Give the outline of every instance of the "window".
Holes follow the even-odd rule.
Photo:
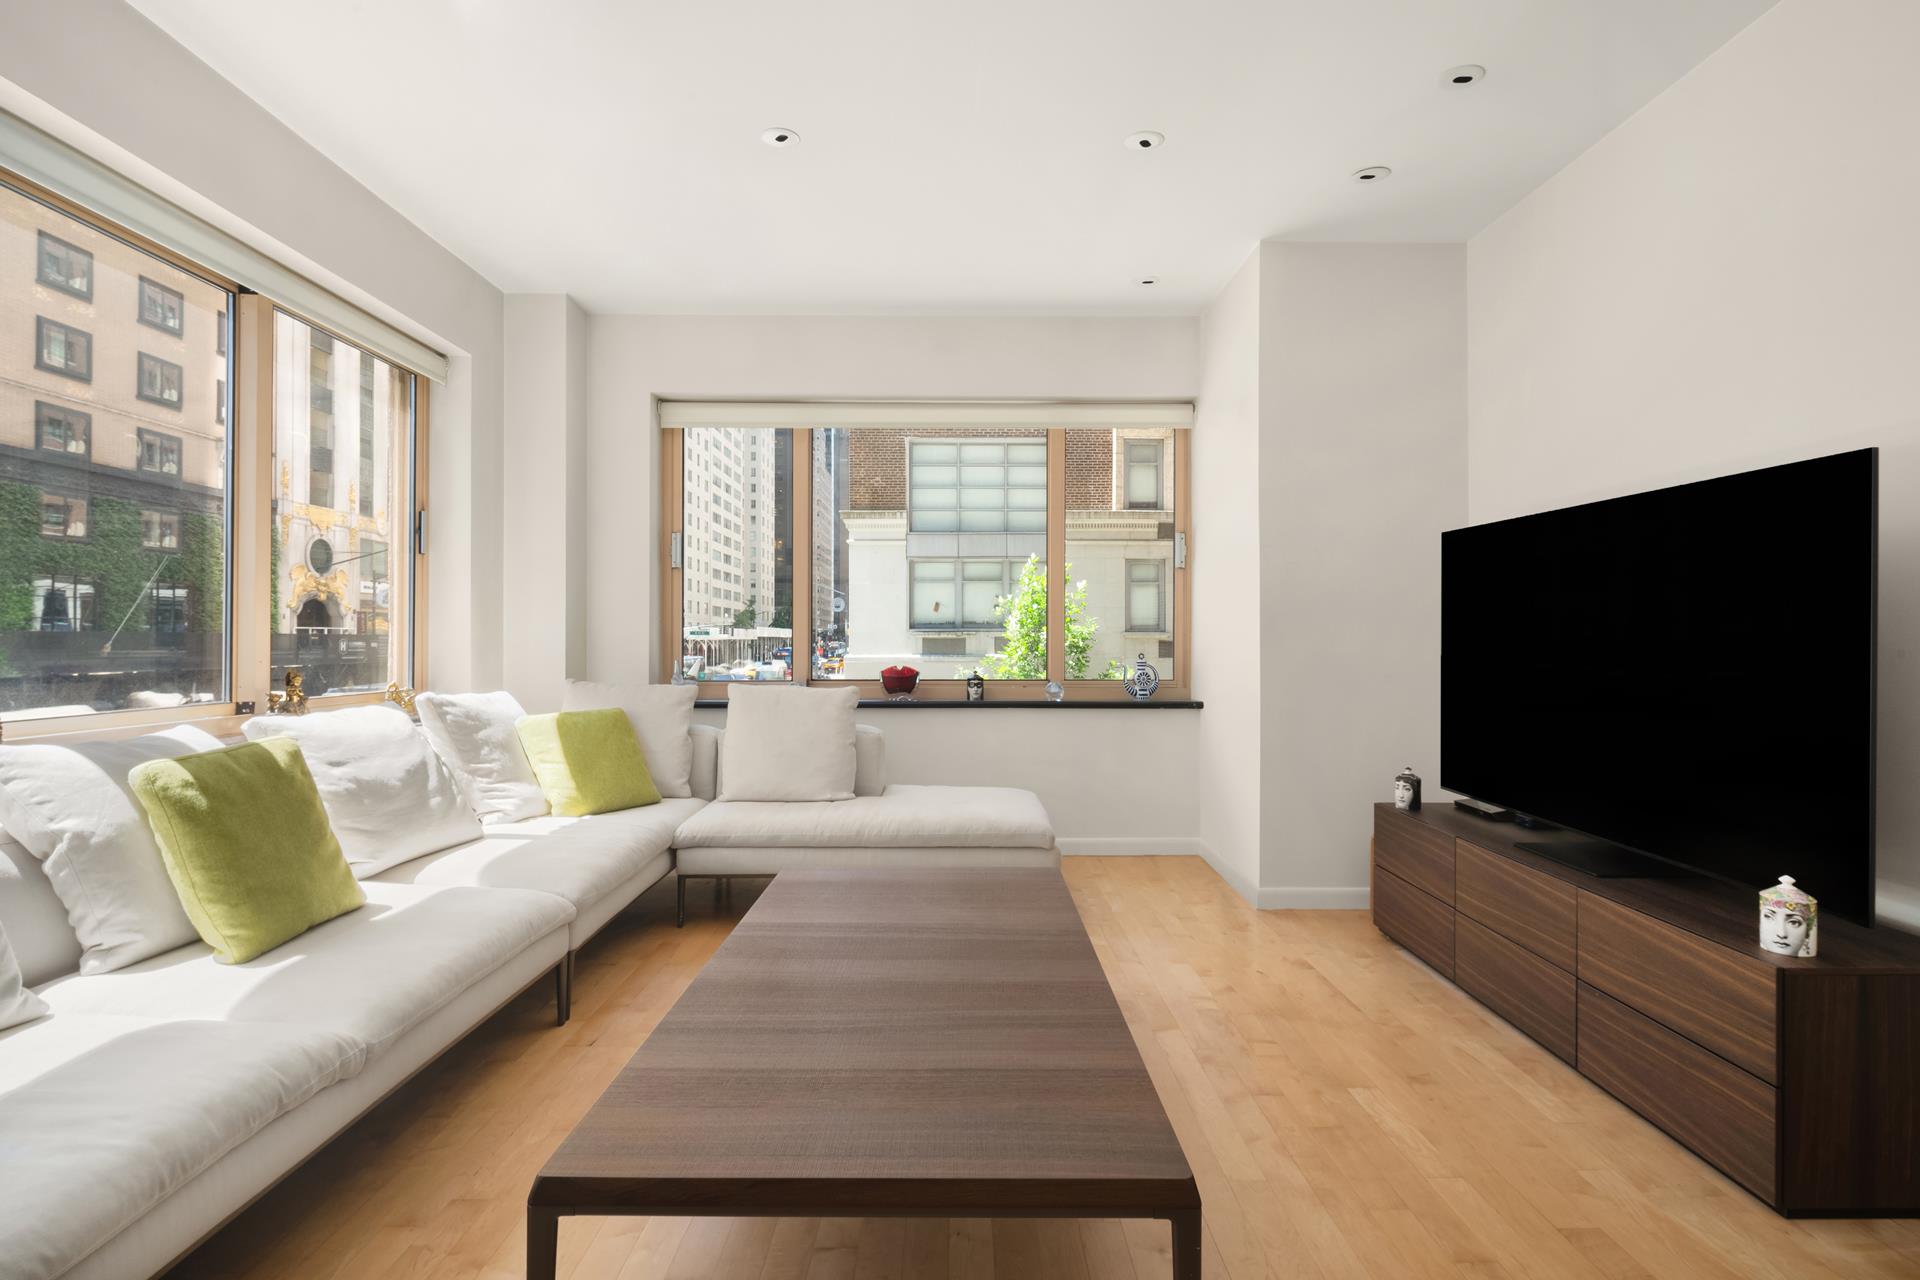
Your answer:
[[[1156,560],[1127,560],[1127,631],[1132,632],[1157,632],[1165,630],[1164,561]]]
[[[35,442],[38,449],[85,458],[90,453],[92,417],[89,413],[36,400],[35,407]]]
[[[87,538],[87,498],[51,493],[45,493],[41,500],[41,535],[48,538],[80,540]]]
[[[33,630],[45,632],[72,632],[93,630],[95,626],[95,588],[93,582],[68,575],[47,575],[33,578],[31,584],[32,595],[31,616]]]
[[[182,408],[182,366],[142,351],[138,356],[136,393],[139,399],[174,409]]]
[[[141,510],[141,543],[144,549],[174,551],[180,547],[180,517],[178,513],[147,510]]]
[[[40,283],[80,298],[91,300],[93,291],[93,254],[44,231],[38,232],[37,279]]]
[[[180,584],[156,582],[150,590],[152,630],[159,636],[185,634],[189,629],[189,587]]]
[[[411,461],[415,453],[415,376],[357,346],[331,336],[282,311],[274,313],[275,366],[273,437],[273,524],[282,549],[274,584],[271,670],[276,688],[289,668],[301,668],[309,696],[382,690],[390,681],[413,682],[405,558],[389,554],[395,540],[409,537],[413,506]]]
[[[1067,641],[1079,679],[1124,679],[1142,656],[1166,678],[1177,652],[1171,595],[1176,526],[1172,515],[1171,459],[1174,453],[1175,431],[1070,429],[1065,433],[1069,479],[1065,546],[1070,610],[1076,615]],[[1114,477],[1111,483],[1096,483],[1097,477]]]
[[[411,372],[276,309],[276,302],[135,233],[75,209],[74,203],[0,169],[0,261],[16,264],[11,277],[0,272],[0,446],[0,508],[21,517],[0,544],[0,625],[0,718],[7,740],[230,716],[243,700],[263,709],[290,667],[302,667],[310,696],[351,693],[373,700],[390,680],[418,684],[414,546],[414,456],[424,445],[425,401]],[[286,289],[335,323],[399,350],[417,350],[374,320],[336,308],[320,290]],[[262,281],[276,278],[251,250],[207,227],[199,242]],[[97,712],[111,717],[92,726],[75,722]],[[236,578],[231,561],[258,568]]]
[[[139,279],[138,294],[139,322],[178,336],[183,333],[184,313],[184,298],[180,292],[143,276]]]
[[[1124,481],[1125,507],[1129,509],[1161,509],[1163,505],[1161,481],[1162,459],[1165,443],[1157,439],[1125,438],[1124,443],[1125,474]]]
[[[857,682],[874,697],[883,669],[916,667],[925,697],[955,697],[969,674],[1030,685],[1006,696],[1038,697],[1047,679],[1084,682],[1077,697],[1121,698],[1118,681],[1142,654],[1157,667],[1169,692],[1185,690],[1180,646],[1183,530],[1175,464],[1183,455],[1184,406],[1118,406],[1115,425],[1087,425],[1108,411],[1089,406],[983,407],[974,426],[967,406],[681,405],[661,405],[668,517],[680,529],[680,571],[670,572],[664,612],[678,627],[681,671],[715,677]],[[775,611],[769,615],[754,566],[763,556],[773,561]],[[1064,426],[1024,425],[1024,416],[1053,417]]]
[[[44,317],[36,317],[36,369],[81,381],[91,381],[92,373],[91,337],[85,332]]]
[[[140,428],[137,433],[138,446],[137,470],[168,477],[179,477],[182,473],[182,440],[178,437]]]
[[[195,275],[120,236],[30,195],[0,173],[0,255],[37,257],[34,281],[0,279],[0,385],[18,389],[0,400],[0,439],[25,444],[0,472],[0,501],[38,510],[38,537],[0,541],[0,599],[18,602],[11,616],[0,610],[0,716],[11,739],[16,716],[140,711],[192,701],[220,702],[228,696],[228,429],[198,397],[182,402],[187,377],[203,389],[225,375],[227,359],[214,353],[215,336],[181,324],[189,307],[232,314],[229,286]],[[156,323],[179,350],[160,362],[140,350],[157,342]],[[149,623],[157,609],[170,640],[154,644]],[[156,605],[148,593],[157,579],[177,593]],[[169,418],[166,432],[143,426],[163,410]],[[76,320],[88,312],[74,297],[97,304],[91,321]],[[108,377],[94,378],[96,353]]]

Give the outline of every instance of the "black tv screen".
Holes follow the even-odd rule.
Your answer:
[[[1877,451],[1867,449],[1447,532],[1443,536],[1441,786],[1755,891],[1792,875],[1830,913],[1871,924],[1874,887],[1874,714]]]

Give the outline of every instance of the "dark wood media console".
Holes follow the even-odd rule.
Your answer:
[[[1377,928],[1779,1212],[1793,1216],[1913,1216],[1920,1213],[1920,936],[1822,919],[1817,959],[1788,958],[1762,950],[1757,943],[1757,893],[1702,878],[1598,879],[1514,846],[1576,836],[1518,828],[1438,805],[1407,813],[1383,803],[1375,806],[1371,908]]]

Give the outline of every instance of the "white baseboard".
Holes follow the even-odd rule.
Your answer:
[[[1063,856],[1196,856],[1202,858],[1225,883],[1249,903],[1262,910],[1341,910],[1366,909],[1369,904],[1369,890],[1364,886],[1349,888],[1270,886],[1256,887],[1236,870],[1222,862],[1204,841],[1196,837],[1061,837],[1056,842]]]
[[[1064,856],[1206,856],[1204,845],[1198,838],[1186,836],[1160,837],[1060,837],[1055,842]]]
[[[1256,901],[1257,908],[1264,910],[1345,910],[1364,909],[1369,906],[1369,890],[1365,887],[1340,888],[1263,886],[1259,891]]]

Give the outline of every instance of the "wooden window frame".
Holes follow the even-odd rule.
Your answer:
[[[6,716],[0,726],[0,739],[7,743],[103,741],[190,723],[218,736],[236,737],[244,720],[267,711],[271,664],[271,539],[273,371],[273,302],[163,245],[128,230],[8,170],[0,169],[0,189],[8,189],[225,291],[229,301],[219,320],[215,346],[224,383],[228,474],[226,548],[228,575],[226,619],[228,701],[174,708],[104,711],[74,716]],[[427,688],[427,548],[420,534],[429,499],[430,387],[425,374],[388,359],[410,376],[412,435],[395,446],[413,492],[404,527],[389,530],[389,628],[406,627],[405,653],[413,687]],[[383,701],[384,690],[314,697],[316,712]],[[88,338],[88,377],[82,378],[59,368],[44,371],[90,383],[94,358],[91,332],[66,324]],[[36,243],[35,283],[92,301],[93,289],[84,294],[39,279],[38,239]],[[345,341],[302,314],[299,319],[333,339]],[[50,238],[93,259],[93,253],[43,231]],[[36,366],[42,349],[38,315],[34,334]],[[179,441],[184,474],[185,440],[169,432],[157,432]],[[96,263],[88,271],[89,286],[95,283]],[[94,442],[89,422],[88,459]]]
[[[1072,427],[1046,427],[1048,482],[1046,557],[1048,588],[1048,680],[988,680],[987,703],[1043,700],[1047,681],[1060,681],[1068,691],[1067,703],[1131,701],[1119,679],[1065,679],[1067,436]],[[661,681],[672,681],[681,661],[685,580],[683,569],[674,563],[674,543],[685,536],[685,429],[660,426],[657,400],[654,419],[660,440],[660,520],[657,564],[660,586],[659,655],[654,667]],[[1173,669],[1164,671],[1154,701],[1189,700],[1191,639],[1190,429],[1172,430],[1174,556],[1168,562],[1171,581],[1163,584],[1165,607],[1172,612]],[[792,537],[793,685],[814,684],[811,661],[797,661],[813,635],[811,573],[813,560],[812,479],[816,429],[790,427],[794,442],[794,462],[789,472]],[[916,688],[915,701],[964,701],[966,680],[922,678]],[[889,698],[878,679],[818,680],[826,688],[858,688],[863,701]],[[740,681],[707,681],[699,685],[702,700],[726,700]],[[906,606],[911,609],[911,581]]]

